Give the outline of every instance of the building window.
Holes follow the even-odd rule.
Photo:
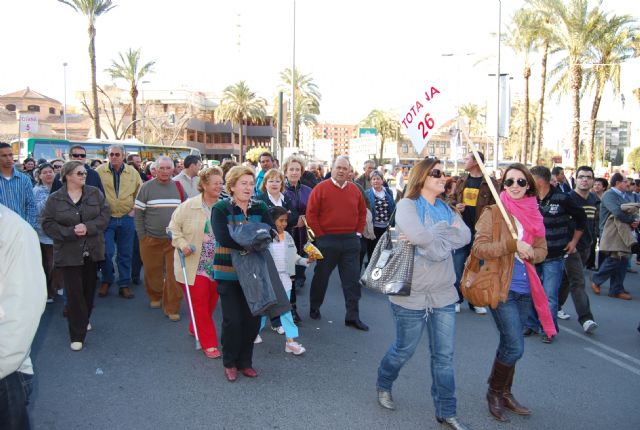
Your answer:
[[[428,149],[429,151],[429,155],[435,155],[435,146],[433,145],[429,145]]]
[[[402,152],[406,154],[407,152],[408,154],[408,145],[406,144],[402,144]]]
[[[16,111],[16,105],[14,104],[7,104],[5,107],[7,110],[12,112]]]
[[[51,107],[49,109],[49,114],[55,115],[55,108]]]
[[[440,151],[441,155],[445,155],[446,153],[446,148],[445,144],[441,144]]]
[[[40,106],[36,105],[28,105],[27,110],[30,112],[40,112]]]

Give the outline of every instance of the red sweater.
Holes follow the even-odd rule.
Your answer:
[[[356,185],[350,182],[342,189],[335,185],[331,179],[327,179],[314,187],[308,201],[305,215],[308,223],[317,237],[330,234],[362,233],[365,227],[366,215],[366,206],[362,194]]]

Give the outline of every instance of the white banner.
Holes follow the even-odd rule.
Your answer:
[[[34,133],[38,131],[39,127],[38,120],[38,114],[20,114],[19,120],[20,122],[20,132]]]
[[[448,91],[435,82],[430,82],[424,86],[412,103],[411,107],[406,111],[400,119],[400,122],[411,140],[418,154],[420,154],[434,133],[447,121],[456,117],[455,106]]]

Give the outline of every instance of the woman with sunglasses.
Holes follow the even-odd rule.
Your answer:
[[[68,323],[71,342],[70,346],[73,351],[80,351],[83,347],[87,331],[91,329],[89,321],[93,305],[97,273],[97,263],[105,259],[104,232],[109,222],[111,212],[103,194],[98,188],[85,184],[87,171],[84,162],[74,160],[65,163],[61,171],[62,188],[50,195],[42,213],[42,227],[45,233],[53,239],[53,254],[55,266],[61,268],[68,302]]]
[[[384,408],[395,409],[391,394],[392,386],[404,364],[412,357],[419,343],[424,330],[428,332],[432,381],[431,389],[437,421],[450,428],[460,430],[468,428],[457,419],[453,358],[455,333],[455,304],[459,299],[454,285],[455,277],[452,255],[452,250],[459,248],[470,242],[471,232],[457,212],[438,197],[444,192],[446,180],[440,160],[424,159],[411,169],[405,196],[397,204],[395,219],[396,226],[400,233],[400,240],[408,240],[416,247],[410,296],[390,296],[391,308],[396,327],[396,339],[380,363],[377,382],[378,402]]]
[[[537,310],[547,316],[540,318],[547,333],[551,338],[556,332],[549,311],[548,304],[534,265],[543,261],[547,254],[544,223],[538,208],[536,185],[530,172],[524,165],[517,163],[511,165],[506,169],[501,189],[500,198],[508,214],[512,226],[517,232],[517,239],[513,239],[506,221],[500,216],[500,238],[493,238],[492,212],[499,209],[493,205],[486,207],[476,225],[476,234],[471,253],[482,260],[499,259],[500,300],[496,308],[490,310],[500,335],[498,348],[489,380],[489,388],[486,396],[490,413],[497,420],[502,422],[509,421],[505,414],[505,408],[521,415],[531,415],[531,410],[518,402],[511,393],[516,363],[522,356],[524,349],[523,327],[529,314],[532,298]]]

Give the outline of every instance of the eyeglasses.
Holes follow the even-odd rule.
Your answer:
[[[522,188],[526,187],[528,183],[526,179],[522,178],[515,180],[511,178],[504,180],[504,185],[507,187],[511,187],[515,184]]]
[[[57,169],[61,169],[62,167],[62,165],[53,165],[53,169],[55,170]]]
[[[76,176],[83,177],[87,175],[87,172],[85,171],[79,171],[74,174],[78,175]]]
[[[86,154],[73,153],[71,154],[70,154],[72,158],[86,158]]]
[[[109,156],[112,157],[119,157],[123,154],[117,153],[109,153]]]
[[[446,176],[445,172],[439,169],[433,169],[429,172],[428,176],[434,178],[440,178],[444,176]]]

